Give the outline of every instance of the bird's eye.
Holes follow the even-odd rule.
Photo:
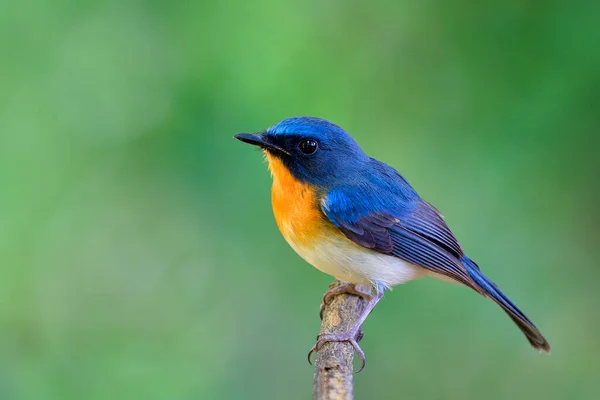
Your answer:
[[[307,140],[303,140],[303,141],[299,143],[298,147],[301,152],[306,155],[311,155],[315,153],[318,149],[318,143],[314,140],[309,140],[311,139]]]

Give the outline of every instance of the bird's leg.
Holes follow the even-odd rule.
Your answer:
[[[376,292],[375,295],[370,298],[366,306],[356,321],[346,333],[340,334],[320,333],[315,344],[310,351],[308,355],[309,361],[313,352],[318,352],[325,343],[334,341],[339,342],[347,341],[351,344],[361,360],[361,366],[357,372],[361,372],[364,367],[366,362],[365,354],[357,343],[362,339],[362,333],[361,326],[376,305],[383,296],[386,288],[383,284],[377,282],[374,286]]]
[[[323,298],[322,302],[320,306],[320,315],[321,321],[323,318],[323,313],[325,308],[332,300],[336,296],[342,294],[350,294],[358,296],[364,298],[368,303],[372,298],[371,290],[363,291],[358,287],[354,284],[346,282],[336,281],[330,285],[328,289]]]

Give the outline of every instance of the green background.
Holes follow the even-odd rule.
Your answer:
[[[261,153],[232,139],[233,133],[259,131],[289,116],[310,115],[328,118],[348,130],[369,154],[398,168],[426,199],[441,210],[467,252],[536,323],[554,347],[551,356],[536,353],[500,309],[466,288],[430,279],[412,282],[389,292],[365,324],[366,370],[355,378],[357,399],[600,399],[599,223],[600,181],[600,3],[596,1],[375,1],[371,2],[179,1],[82,2],[33,0],[0,4],[0,399],[306,399],[311,397],[312,371],[305,358],[319,329],[318,306],[331,279],[297,257],[277,232],[270,207],[270,179]]]

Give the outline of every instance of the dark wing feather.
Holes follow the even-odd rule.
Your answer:
[[[451,231],[446,224],[438,210],[425,201],[421,200],[412,212],[409,218],[405,219],[405,228],[411,230],[415,233],[428,238],[455,256],[459,257],[464,255],[462,249]]]
[[[460,260],[464,255],[461,247],[437,210],[422,199],[412,199],[400,205],[396,204],[392,207],[380,204],[369,204],[368,209],[364,207],[365,196],[353,197],[353,192],[337,192],[328,194],[323,203],[323,212],[350,240],[362,246],[384,254],[392,255],[411,263],[421,266],[439,274],[444,275],[479,291]],[[388,211],[378,210],[386,207]]]
[[[385,215],[375,214],[371,214],[361,218],[355,222],[341,222],[338,227],[349,239],[362,246],[385,254],[391,254],[394,248],[389,229],[398,220]]]

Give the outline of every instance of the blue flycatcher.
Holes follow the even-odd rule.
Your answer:
[[[351,293],[364,297],[368,302],[364,311],[349,331],[343,335],[321,334],[311,352],[329,341],[347,341],[351,343],[364,363],[364,354],[356,342],[361,325],[388,288],[426,275],[460,283],[491,299],[502,308],[521,330],[534,348],[549,352],[550,345],[536,327],[498,287],[482,273],[477,264],[467,257],[438,210],[422,199],[403,177],[393,168],[365,154],[353,138],[339,126],[322,119],[310,117],[288,118],[261,133],[235,135],[238,140],[263,148],[273,178],[272,205],[276,223],[286,241],[301,257],[318,269],[345,283],[326,293],[322,307],[334,296],[341,293]],[[371,285],[372,293],[364,293],[356,289],[356,285]]]

